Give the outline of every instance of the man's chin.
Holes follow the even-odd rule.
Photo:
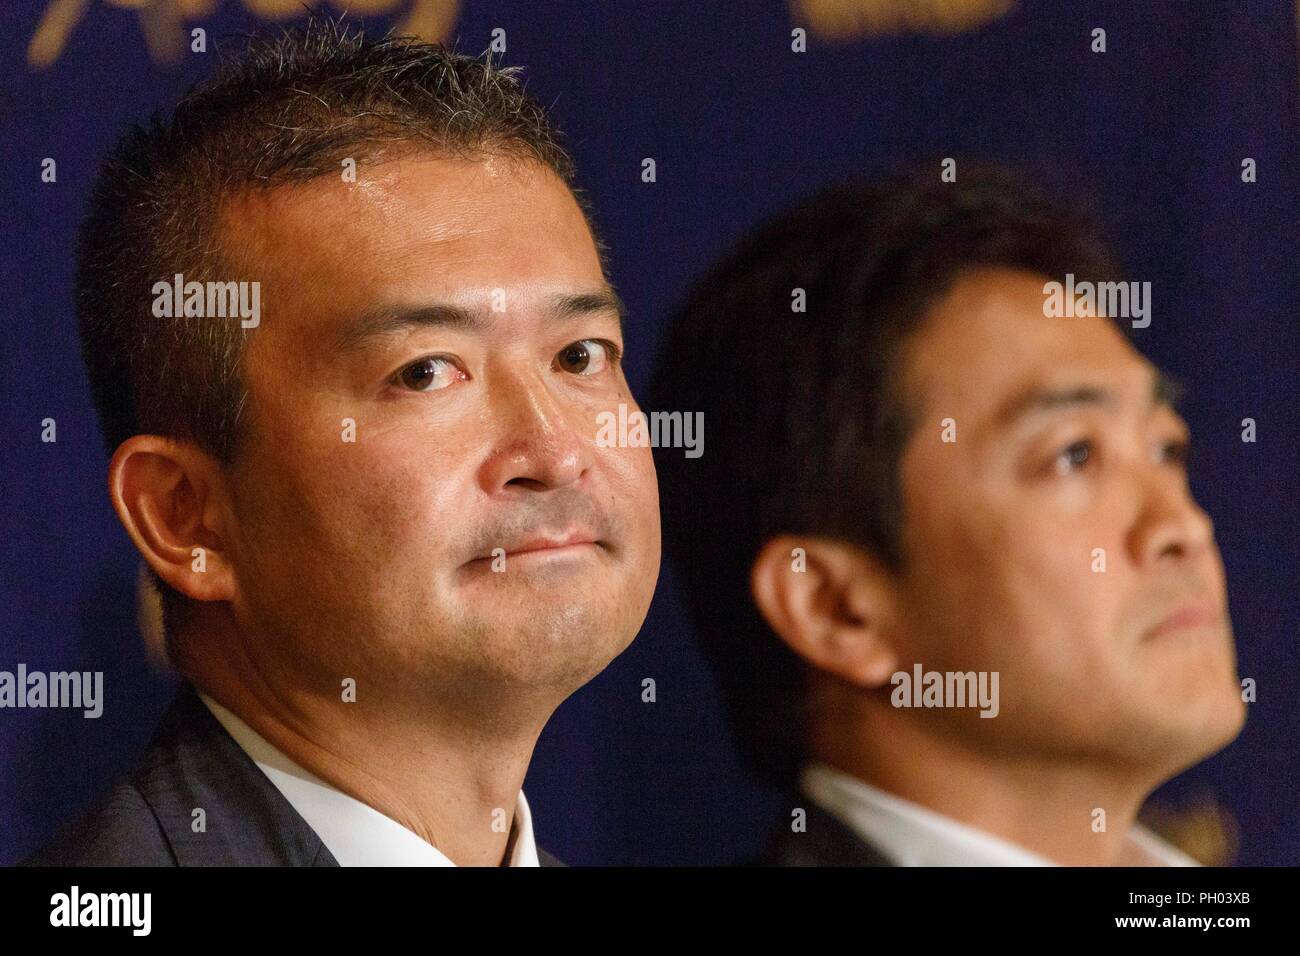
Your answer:
[[[1246,705],[1242,700],[1239,684],[1227,683],[1212,692],[1207,692],[1195,701],[1184,701],[1174,709],[1165,713],[1164,731],[1168,738],[1170,753],[1177,763],[1170,776],[1205,760],[1227,747],[1240,733],[1246,720]]]
[[[1227,699],[1222,709],[1222,717],[1217,723],[1217,735],[1211,730],[1207,730],[1207,738],[1213,738],[1207,742],[1213,747],[1210,753],[1215,753],[1227,746],[1239,736],[1245,724],[1247,716],[1247,704],[1243,701],[1240,685],[1234,683],[1231,693],[1226,695]]]
[[[522,688],[528,686],[552,688],[567,695],[596,676],[631,643],[636,631],[591,605],[556,602],[553,595],[551,601],[531,602],[523,606],[526,617],[499,618],[479,625],[496,636],[491,652],[496,659],[493,669],[504,683]]]

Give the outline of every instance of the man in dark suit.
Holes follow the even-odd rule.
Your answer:
[[[664,452],[659,461],[666,538],[703,648],[719,677],[743,755],[762,777],[790,794],[764,861],[782,864],[1019,865],[1192,864],[1192,860],[1135,822],[1141,804],[1156,786],[1231,742],[1244,720],[1221,561],[1209,520],[1189,493],[1186,466],[1187,427],[1174,410],[1172,385],[1128,339],[1151,323],[1149,283],[1125,282],[1091,224],[1009,173],[963,165],[957,181],[946,181],[939,164],[887,180],[833,187],[762,226],[700,281],[667,333],[652,390],[652,406],[701,413],[710,421],[710,454],[694,459]]]
[[[339,861],[267,775],[219,724],[190,683],[183,683],[136,768],[111,786],[82,817],[72,822],[24,865],[38,866],[188,866],[232,865],[339,866]],[[535,853],[540,867],[564,865],[538,846]],[[516,829],[513,833],[516,844],[523,846]]]
[[[131,131],[104,165],[81,240],[77,301],[85,357],[108,448],[111,503],[161,591],[167,656],[186,681],[139,766],[32,861],[47,864],[535,865],[554,861],[536,846],[522,783],[538,736],[556,707],[628,645],[646,616],[660,562],[657,493],[650,449],[598,443],[598,415],[633,403],[621,370],[622,312],[572,180],[572,165],[542,111],[508,70],[409,39],[368,40],[337,23],[321,22],[256,43],[183,99],[170,120]]]

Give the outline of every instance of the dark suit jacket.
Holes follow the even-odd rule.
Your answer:
[[[834,815],[820,807],[804,794],[794,794],[786,800],[787,809],[783,820],[774,827],[764,850],[752,865],[773,866],[891,866],[896,865],[874,846],[864,840]],[[796,806],[806,810],[806,829],[802,832],[792,832],[790,813]]]
[[[39,866],[339,866],[338,862],[302,817],[215,718],[188,681],[182,685],[135,769],[115,782],[81,817],[64,827],[48,845],[20,865]],[[195,808],[205,810],[207,831],[196,833],[191,829]],[[538,855],[542,866],[564,865],[539,848]]]

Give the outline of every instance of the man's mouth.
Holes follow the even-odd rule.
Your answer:
[[[1146,637],[1152,638],[1215,627],[1222,624],[1224,617],[1224,611],[1216,602],[1202,599],[1185,602],[1178,606],[1147,630]]]
[[[508,561],[515,558],[536,557],[540,558],[564,556],[604,547],[604,543],[586,529],[571,529],[563,532],[540,532],[492,546],[487,553],[477,555],[470,563],[487,562],[504,557]]]

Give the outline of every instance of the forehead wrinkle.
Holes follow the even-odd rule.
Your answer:
[[[441,197],[438,202],[414,207],[392,164],[384,164],[381,175],[361,178],[349,186],[327,176],[301,183],[279,184],[266,188],[246,189],[225,198],[222,204],[225,222],[246,242],[249,233],[270,251],[283,250],[288,245],[313,249],[322,259],[335,261],[344,247],[348,261],[355,262],[360,255],[386,260],[427,255],[429,242],[443,245],[489,237],[509,223],[490,221],[500,205],[489,198],[460,194]],[[263,228],[247,229],[251,219]],[[474,261],[478,256],[466,255],[461,261]]]

